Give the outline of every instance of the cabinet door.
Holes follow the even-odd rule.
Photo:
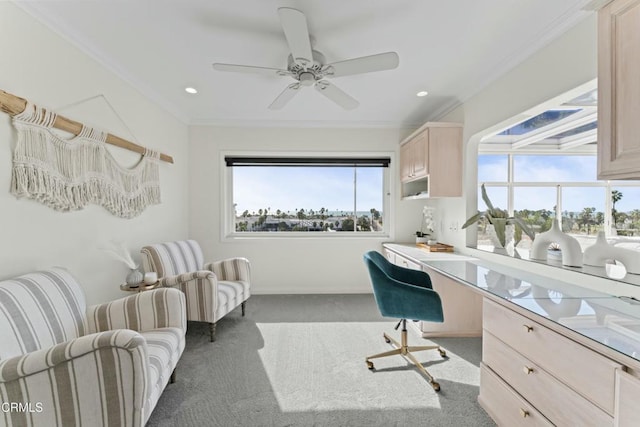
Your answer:
[[[640,103],[640,80],[637,76],[640,72],[640,0],[615,0],[600,10],[598,28],[598,179],[640,179]]]
[[[453,127],[449,128],[430,128],[428,151],[429,189],[429,193],[431,197],[457,197],[462,195],[462,129]]]
[[[615,427],[628,427],[640,425],[640,413],[638,410],[638,396],[640,396],[640,379],[633,377],[629,374],[618,369],[616,376],[616,388],[615,411]]]
[[[411,181],[413,172],[412,155],[412,149],[411,140],[400,147],[400,169],[401,181],[404,182]]]
[[[482,308],[483,300],[481,295],[472,290],[467,286],[457,282],[425,266],[424,271],[428,273],[432,282],[433,290],[437,292],[441,298],[444,317],[444,323],[422,321],[421,326],[422,337],[475,337],[482,336]]]
[[[411,144],[412,142],[413,170],[413,174],[412,179],[419,179],[427,176],[428,172],[428,167],[427,156],[429,144],[429,131],[425,130],[412,139]]]

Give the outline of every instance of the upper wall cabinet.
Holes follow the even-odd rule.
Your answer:
[[[600,10],[598,20],[598,179],[640,179],[640,77],[640,4],[640,0],[614,0]]]
[[[407,198],[448,197],[458,197],[462,195],[462,125],[455,123],[442,123],[428,122],[402,142],[400,148],[400,176],[402,184],[402,197]]]
[[[416,135],[401,146],[400,150],[401,182],[407,182],[427,177],[427,161],[428,139],[429,137],[428,130],[424,130]]]

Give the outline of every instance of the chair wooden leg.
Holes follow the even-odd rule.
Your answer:
[[[210,342],[214,342],[215,341],[215,337],[216,323],[209,323],[210,338]]]
[[[175,383],[176,379],[176,373],[175,369],[174,369],[170,377],[170,382],[171,384]]]
[[[245,309],[246,301],[245,301],[241,303],[241,308],[243,318],[245,315]]]

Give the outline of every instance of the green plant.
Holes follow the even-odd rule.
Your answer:
[[[514,225],[514,232],[515,246],[521,240],[523,232],[534,241],[534,231],[520,218],[509,216],[507,211],[499,208],[494,207],[487,194],[484,184],[481,187],[482,198],[486,205],[487,209],[472,216],[462,225],[463,229],[484,219],[489,223],[493,225],[497,236],[503,248],[505,244],[505,231],[507,225]]]

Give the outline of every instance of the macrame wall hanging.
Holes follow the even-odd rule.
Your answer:
[[[79,210],[90,204],[99,204],[118,217],[129,218],[137,216],[148,206],[160,203],[159,164],[160,153],[144,148],[142,159],[132,168],[125,168],[117,163],[105,146],[105,140],[110,135],[83,125],[75,137],[64,139],[52,130],[57,117],[54,113],[27,102],[24,111],[13,115],[13,123],[19,136],[14,153],[10,192],[17,197],[29,197],[59,211]]]

